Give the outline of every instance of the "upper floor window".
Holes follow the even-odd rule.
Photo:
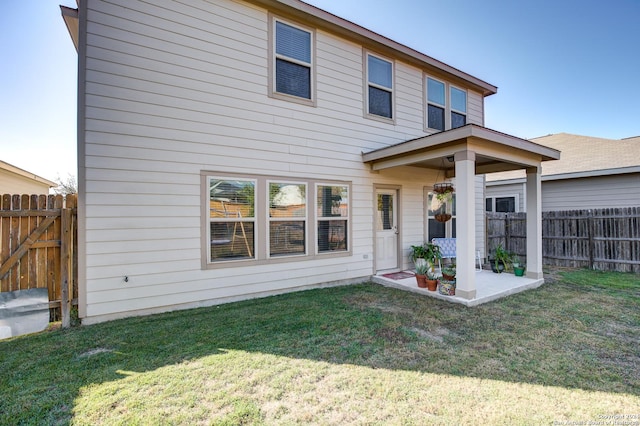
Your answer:
[[[427,128],[442,131],[463,126],[467,123],[467,92],[447,84],[431,77],[427,77],[426,86],[426,97],[427,101],[426,118]],[[449,89],[447,94],[447,88]]]
[[[451,109],[451,128],[455,128],[463,126],[466,124],[467,100],[467,92],[454,87],[450,87]]]
[[[427,127],[433,129],[442,131],[445,130],[445,120],[446,98],[445,84],[437,80],[431,78],[427,78],[427,99],[428,103],[427,108]]]
[[[392,62],[386,60],[369,54],[366,55],[367,65],[367,114],[393,119],[393,66]]]
[[[313,88],[313,33],[308,30],[274,19],[274,36],[273,90],[274,94],[280,94],[289,95],[304,100],[312,100]]]

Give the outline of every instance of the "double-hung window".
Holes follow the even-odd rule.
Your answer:
[[[451,86],[450,88],[451,110],[451,128],[455,128],[463,126],[466,124],[467,105],[467,94],[466,92],[455,87]]]
[[[339,185],[319,184],[317,187],[317,249],[318,253],[324,253],[338,251],[346,251],[348,247],[349,211],[349,187],[346,185]]]
[[[311,101],[313,96],[313,33],[307,29],[284,22],[278,19],[273,19],[274,33],[273,50],[274,48],[272,82],[274,95],[280,94]]]
[[[426,98],[427,102],[426,111],[426,125],[427,129],[442,131],[463,126],[467,123],[467,92],[431,77],[426,77]]]
[[[211,262],[227,260],[243,260],[255,258],[256,181],[252,179],[242,179],[207,177],[208,186],[209,236],[209,258]]]
[[[393,119],[393,63],[389,61],[370,54],[366,54],[367,70],[367,114],[382,117],[388,119]]]
[[[306,255],[307,239],[307,211],[306,184],[302,183],[269,182],[269,253],[270,257],[290,255]]]
[[[442,131],[445,130],[445,126],[446,92],[444,83],[429,77],[427,77],[427,126],[428,128]]]

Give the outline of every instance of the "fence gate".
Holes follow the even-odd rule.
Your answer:
[[[54,320],[59,307],[63,327],[69,327],[71,305],[77,303],[77,262],[75,254],[77,249],[77,195],[16,195],[4,194],[0,200],[0,292],[5,292],[38,288],[48,288],[49,306]]]

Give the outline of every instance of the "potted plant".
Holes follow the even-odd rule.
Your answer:
[[[455,280],[456,271],[456,267],[455,264],[448,264],[450,265],[443,266],[442,269],[442,278],[448,281],[452,281]]]
[[[500,273],[504,271],[508,266],[511,262],[512,254],[505,249],[500,243],[495,249],[493,257],[490,261],[492,271],[496,273]]]
[[[442,255],[440,249],[438,245],[431,242],[426,242],[423,246],[425,250],[425,259],[429,265],[431,271],[435,271],[435,266],[438,261],[442,259]]]
[[[422,264],[426,264],[426,257],[427,253],[426,249],[424,245],[411,245],[410,259],[417,267]]]
[[[424,263],[425,264],[416,265],[416,270],[415,274],[418,287],[422,288],[426,288],[427,286],[427,275],[429,267],[428,264]]]
[[[423,264],[428,264],[429,270],[434,270],[437,261],[442,258],[439,247],[438,245],[428,242],[421,245],[412,245],[411,248],[410,259],[416,266]]]
[[[427,271],[426,283],[428,291],[436,291],[438,282],[437,277],[434,272],[430,271]]]
[[[519,257],[515,255],[512,260],[512,264],[515,276],[519,276],[520,277],[524,276],[525,269],[526,269],[525,265],[521,263]]]

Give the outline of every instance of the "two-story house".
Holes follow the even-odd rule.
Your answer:
[[[472,299],[475,294],[474,258],[477,250],[484,250],[484,172],[526,168],[529,219],[528,276],[542,279],[539,197],[541,161],[558,158],[560,152],[484,127],[484,97],[497,93],[495,86],[364,28],[297,0],[196,0],[192,1],[80,0],[78,10],[62,9],[79,54],[78,116],[79,206],[79,313],[85,323],[135,315],[214,304],[325,285],[361,282],[380,272],[409,268],[408,253],[410,246],[438,236],[457,236],[458,296]],[[432,192],[435,182],[454,182],[456,201],[439,205]],[[438,212],[450,212],[452,219],[443,223],[434,220]]]

